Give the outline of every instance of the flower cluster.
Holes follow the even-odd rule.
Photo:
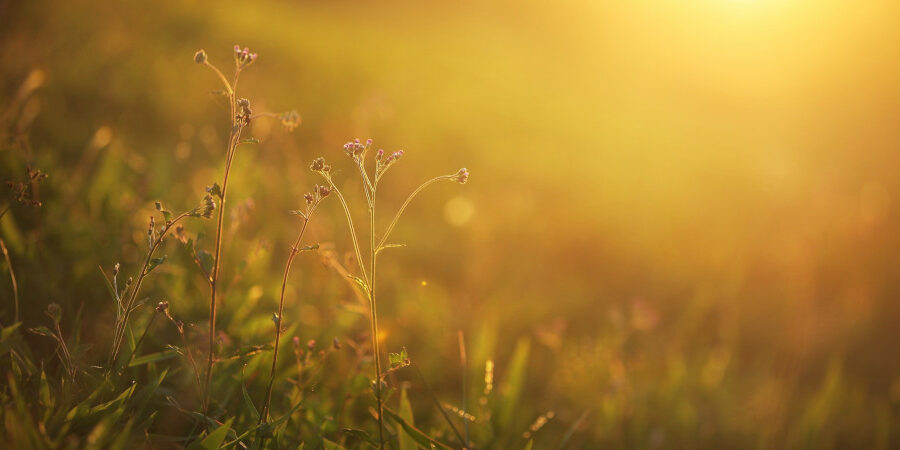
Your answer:
[[[257,53],[250,53],[249,48],[242,48],[238,45],[234,45],[234,50],[235,60],[239,69],[242,69],[256,61],[257,57]]]
[[[292,131],[296,128],[301,124],[301,116],[294,110],[293,110],[280,114],[279,119],[284,127],[289,131]]]
[[[318,173],[324,176],[328,175],[332,167],[326,163],[323,157],[318,157],[314,159],[309,168],[314,172]]]
[[[27,180],[23,182],[17,181],[7,181],[7,186],[13,193],[17,202],[26,205],[36,207],[40,207],[42,204],[35,196],[32,190],[35,184],[40,182],[47,178],[47,174],[38,169],[34,169],[28,165],[27,170]]]
[[[319,203],[323,199],[329,195],[331,191],[327,186],[319,186],[317,183],[314,187],[313,191],[304,195],[307,206],[312,206]]]
[[[469,174],[468,170],[466,168],[462,168],[454,175],[453,180],[458,182],[460,184],[466,184],[468,180]]]
[[[373,142],[372,139],[368,139],[365,144],[362,144],[358,138],[353,141],[346,143],[343,147],[345,154],[346,154],[353,159],[359,161],[363,160],[368,149],[371,148]]]

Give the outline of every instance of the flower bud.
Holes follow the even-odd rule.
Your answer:
[[[194,56],[194,62],[198,64],[201,64],[206,63],[207,59],[207,55],[203,49],[201,49],[196,52]]]
[[[454,176],[454,180],[461,184],[466,184],[469,176],[469,173],[466,168],[461,168]]]

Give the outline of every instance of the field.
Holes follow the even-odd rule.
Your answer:
[[[413,2],[293,1],[0,1],[0,448],[197,448],[414,449],[899,448],[900,430],[900,3],[743,0]]]

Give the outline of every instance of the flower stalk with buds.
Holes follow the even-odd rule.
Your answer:
[[[148,250],[135,283],[130,277],[124,289],[120,293],[117,283],[117,278],[120,266],[116,264],[110,286],[117,305],[117,317],[112,348],[107,365],[107,373],[111,373],[114,369],[126,335],[128,323],[132,313],[136,308],[137,297],[145,277],[154,269],[165,261],[165,257],[159,258],[154,258],[155,252],[163,242],[167,234],[182,220],[189,217],[195,217],[210,218],[216,206],[211,196],[208,194],[204,196],[202,204],[192,209],[173,217],[172,213],[164,208],[160,202],[155,202],[156,209],[163,217],[164,223],[157,228],[154,216],[150,217],[148,232]]]
[[[333,181],[331,168],[321,157],[314,160],[310,167],[312,171],[323,177],[339,200],[346,216],[357,261],[362,277],[351,276],[368,297],[370,312],[370,319],[374,367],[374,388],[377,406],[377,415],[379,431],[379,447],[384,449],[383,399],[381,382],[383,373],[380,358],[380,346],[378,334],[377,306],[375,289],[377,258],[381,251],[399,245],[386,243],[400,217],[413,199],[425,188],[440,181],[455,181],[464,185],[468,180],[468,171],[464,168],[453,174],[435,177],[423,183],[410,194],[395,215],[380,239],[376,239],[376,196],[378,184],[390,168],[403,156],[404,152],[399,150],[388,155],[381,149],[374,152],[374,170],[371,174],[367,166],[367,156],[372,148],[371,138],[364,143],[357,139],[342,146],[345,154],[351,159],[358,170],[363,182],[368,209],[369,223],[369,242],[368,268],[363,257],[358,237],[354,226],[349,207],[342,193]]]
[[[285,291],[293,261],[301,251],[318,249],[318,245],[300,247],[301,243],[309,222],[322,200],[330,194],[331,190],[328,186],[315,185],[313,191],[304,195],[305,205],[304,210],[291,211],[295,214],[301,216],[301,222],[297,236],[290,249],[283,276],[277,313],[272,314],[275,327],[275,333],[272,362],[270,376],[267,386],[265,399],[260,414],[258,423],[262,424],[266,422],[268,415],[272,391],[276,373],[276,369],[280,339],[283,329],[283,317]]]
[[[218,280],[220,272],[221,248],[224,226],[224,216],[230,170],[237,147],[242,143],[241,136],[245,128],[249,126],[254,118],[262,116],[278,116],[287,129],[292,129],[299,125],[299,116],[294,111],[277,115],[266,113],[253,115],[248,99],[237,98],[236,91],[241,72],[257,60],[257,54],[237,45],[234,48],[234,74],[232,82],[215,66],[209,62],[205,51],[199,50],[193,58],[196,63],[207,66],[219,77],[225,88],[225,94],[228,98],[230,107],[229,139],[226,147],[224,173],[221,185],[215,184],[211,193],[219,198],[220,207],[218,212],[215,236],[213,263],[208,275],[208,282],[210,286],[208,342],[208,355],[206,371],[201,394],[203,411],[208,414],[209,408],[210,385],[215,357],[215,345],[217,302],[216,297]]]

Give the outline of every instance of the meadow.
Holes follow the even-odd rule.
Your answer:
[[[0,1],[0,448],[377,448],[572,449],[617,448],[895,448],[900,446],[900,216],[898,212],[900,149],[900,5],[884,0],[857,4],[766,0],[664,0],[656,2],[476,2],[232,1]]]

